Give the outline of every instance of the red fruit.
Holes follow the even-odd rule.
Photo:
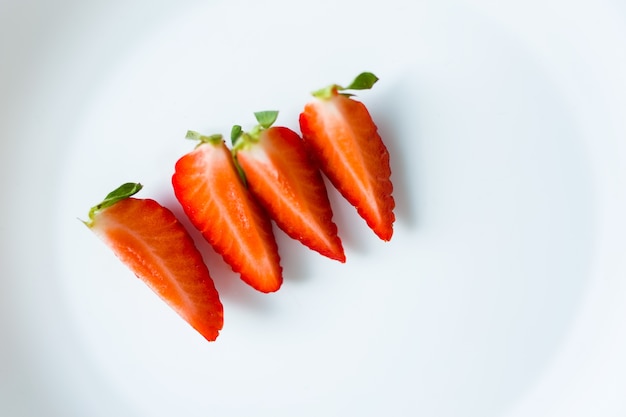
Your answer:
[[[239,175],[230,151],[226,146],[221,135],[205,136],[190,131],[186,137],[193,139],[200,140],[200,144],[192,151],[180,158],[176,164],[172,182],[176,197],[192,223],[212,246],[236,272],[240,274],[242,280],[261,292],[272,292],[279,289],[283,281],[277,245],[273,233],[270,219],[250,194]]]
[[[238,125],[234,127],[232,136],[236,160],[243,171],[249,189],[277,224],[286,234],[323,255],[345,263],[345,256],[341,242],[337,234],[337,228],[332,219],[333,214],[321,174],[310,159],[298,134],[285,127],[271,127],[279,112],[255,112],[259,124],[250,133],[243,133]]]
[[[313,93],[314,99],[306,104],[299,120],[304,142],[319,164],[321,169],[332,183],[349,202],[356,207],[357,211],[379,238],[386,241],[391,240],[395,218],[393,211],[395,204],[392,194],[393,187],[390,178],[391,174],[389,154],[367,109],[362,103],[353,99],[351,95],[340,92],[346,90],[370,89],[379,78],[370,73],[362,73],[347,87],[333,85]]]
[[[151,199],[129,198],[141,189],[141,185],[137,184],[127,183],[110,193],[103,202],[93,207],[89,213],[89,220],[84,223],[110,247],[117,256],[142,280],[196,330],[209,341],[215,341],[223,325],[223,308],[212,279],[200,253],[186,230],[170,210]]]

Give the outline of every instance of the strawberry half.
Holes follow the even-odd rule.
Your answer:
[[[279,289],[283,281],[279,255],[270,219],[246,188],[239,174],[230,151],[225,144],[221,135],[204,136],[194,132],[188,132],[187,138],[201,141],[197,147],[177,161],[172,181],[175,194],[191,222],[234,271],[240,274],[242,280],[261,292],[273,292]]]
[[[390,178],[391,172],[388,151],[369,112],[363,103],[353,99],[351,94],[342,93],[346,90],[357,90],[370,89],[378,79],[375,75],[366,72],[359,75],[347,88],[334,84],[313,93],[314,99],[306,104],[299,120],[304,142],[319,164],[321,169],[332,183],[349,202],[356,207],[359,214],[380,239],[387,241],[392,237],[395,218],[393,211],[395,204],[392,194],[393,188]]]
[[[100,237],[129,268],[184,319],[203,336],[210,341],[215,341],[223,325],[223,308],[212,279],[200,253],[186,230],[171,211],[153,200],[130,198],[141,189],[141,184],[127,183],[107,195],[103,202],[91,208],[88,221],[84,222],[96,235]]]
[[[277,111],[255,112],[258,123],[250,132],[242,132],[241,126],[235,126],[231,134],[234,155],[245,176],[248,188],[266,210],[279,227],[289,236],[325,256],[345,263],[345,254],[340,240],[337,234],[337,227],[332,220],[333,215],[326,188],[320,172],[310,159],[299,135],[291,129],[284,127],[272,127],[278,115]]]

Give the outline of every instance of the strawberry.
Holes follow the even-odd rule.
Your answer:
[[[389,154],[365,105],[342,91],[370,89],[378,79],[374,74],[362,72],[347,88],[334,84],[313,93],[314,98],[306,104],[299,120],[304,142],[319,164],[321,169],[331,182],[350,203],[355,206],[359,214],[380,239],[387,241],[392,237],[395,218],[393,211],[395,204],[392,194],[393,187],[390,178],[391,174]]]
[[[84,222],[96,235],[100,237],[129,268],[185,320],[209,341],[215,341],[223,325],[223,308],[212,279],[201,255],[187,231],[170,210],[151,199],[139,199],[130,197],[141,189],[141,184],[126,183],[113,191],[99,204],[91,208],[88,221]]]
[[[204,136],[194,132],[188,132],[187,138],[201,141],[198,146],[177,161],[172,179],[172,183],[176,197],[193,225],[201,232],[203,236],[241,278],[245,282],[261,292],[276,292],[282,284],[282,269],[271,222],[267,214],[247,190],[239,174],[230,151],[225,144],[221,135]]]
[[[323,255],[345,263],[345,254],[335,224],[332,220],[333,215],[326,188],[320,172],[310,159],[298,134],[289,128],[272,126],[278,115],[277,111],[255,112],[258,123],[250,132],[242,132],[240,125],[234,127],[231,136],[233,143],[233,153],[245,177],[249,189],[275,222],[286,234]]]

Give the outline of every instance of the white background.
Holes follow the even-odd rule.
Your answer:
[[[4,196],[0,209],[0,414],[10,416],[339,416],[352,415],[521,417],[526,416],[622,416],[626,414],[626,303],[625,265],[626,7],[619,1],[332,1],[306,2],[187,1],[51,2],[32,0],[0,3],[0,179]],[[108,192],[124,181],[140,181],[146,186],[139,196],[155,198],[182,216],[169,186],[175,160],[194,146],[183,139],[186,129],[227,134],[232,124],[252,125],[255,110],[280,109],[279,123],[297,130],[297,115],[313,90],[334,82],[344,84],[365,69],[381,78],[373,90],[357,94],[372,112],[391,154],[397,219],[393,241],[381,243],[334,190],[328,189],[347,256],[346,265],[324,259],[277,231],[286,280],[278,294],[264,295],[247,288],[199,238],[225,307],[225,328],[215,344],[206,342],[153,295],[78,220]]]

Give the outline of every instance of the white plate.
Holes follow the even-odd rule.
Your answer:
[[[518,417],[525,416],[622,416],[626,414],[626,220],[626,9],[620,1],[403,1],[327,0],[303,3],[283,1],[31,1],[0,4],[0,108],[2,204],[0,208],[0,332],[0,416],[345,416],[349,415]],[[358,96],[372,111],[390,151],[397,204],[395,234],[390,244],[379,241],[334,190],[329,191],[348,259],[346,265],[326,260],[277,232],[286,280],[278,294],[264,295],[247,288],[206,246],[202,246],[225,307],[225,328],[215,344],[206,342],[153,295],[78,220],[109,191],[124,181],[140,181],[146,186],[139,196],[155,198],[179,212],[169,184],[174,161],[193,146],[182,138],[187,129],[228,133],[232,124],[252,125],[255,110],[280,109],[279,123],[297,129],[297,116],[312,90],[333,82],[346,83],[364,69],[378,74],[380,83]]]

